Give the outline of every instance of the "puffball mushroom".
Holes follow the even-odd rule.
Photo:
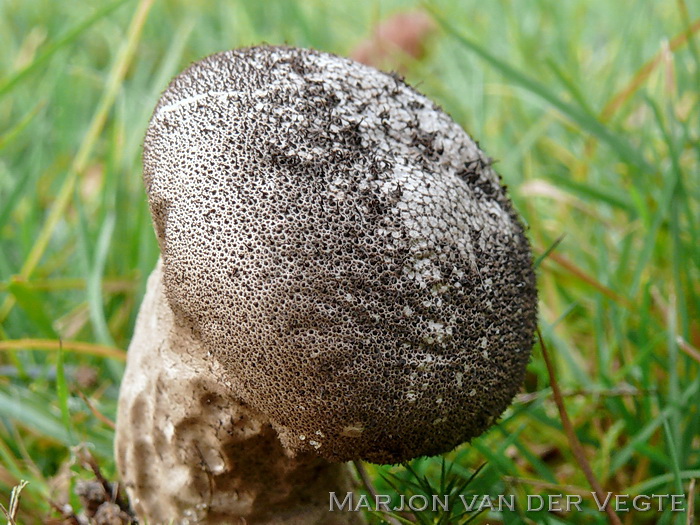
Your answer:
[[[529,245],[521,224],[490,161],[469,136],[435,104],[396,77],[331,54],[287,47],[262,46],[214,54],[192,65],[172,81],[154,110],[144,144],[144,178],[162,259],[150,280],[131,346],[120,396],[116,443],[117,462],[137,513],[152,522],[336,523],[355,523],[356,513],[328,513],[329,491],[347,493],[352,482],[342,461],[357,459],[378,463],[395,463],[448,451],[482,433],[504,411],[523,382],[536,324],[536,289]]]

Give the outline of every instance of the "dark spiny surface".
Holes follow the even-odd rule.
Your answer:
[[[215,54],[191,66],[171,83],[156,107],[145,142],[144,176],[165,265],[165,291],[176,314],[191,326],[215,358],[230,372],[231,389],[254,408],[268,415],[285,445],[295,450],[313,450],[330,460],[362,459],[385,463],[444,452],[484,431],[506,408],[521,385],[529,358],[536,318],[536,293],[529,246],[521,225],[490,162],[473,140],[439,108],[398,78],[333,55],[291,48],[259,47]]]

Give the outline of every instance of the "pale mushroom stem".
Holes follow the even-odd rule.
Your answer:
[[[329,512],[329,493],[345,494],[353,489],[348,465],[330,463],[310,452],[293,456],[282,446],[275,431],[264,416],[252,410],[234,396],[217,361],[209,357],[187,323],[175,316],[164,295],[160,261],[148,282],[148,289],[139,314],[121,390],[116,436],[117,463],[135,512],[150,524],[166,523],[331,524],[344,525],[365,523],[359,512]]]

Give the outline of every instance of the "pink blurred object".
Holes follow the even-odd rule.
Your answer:
[[[382,69],[386,69],[400,71],[404,70],[411,60],[422,58],[425,54],[426,41],[437,26],[427,13],[421,11],[397,12],[379,24],[375,29],[371,37],[361,42],[350,54],[350,58],[365,64]]]

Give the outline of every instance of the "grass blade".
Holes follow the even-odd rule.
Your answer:
[[[76,40],[90,27],[100,20],[104,18],[129,0],[116,0],[98,10],[90,16],[70,30],[63,36],[57,39],[51,44],[36,58],[20,70],[0,82],[0,98],[13,89],[19,83],[30,74],[41,67],[58,51]]]
[[[6,288],[12,295],[36,328],[46,336],[52,338],[57,337],[51,317],[46,311],[45,306],[46,302],[41,298],[37,292],[29,287],[23,281],[16,279],[12,279]]]
[[[107,119],[108,113],[114,102],[129,65],[134,56],[137,44],[147,17],[154,0],[142,0],[139,5],[132,19],[127,38],[123,44],[112,69],[103,95],[95,112],[90,126],[58,193],[44,225],[38,234],[35,242],[21,269],[20,275],[26,279],[32,274],[48,246],[49,242],[73,195],[78,176],[85,169],[100,132],[103,128]],[[14,303],[10,297],[0,307],[0,324],[5,320]]]
[[[72,425],[69,407],[69,396],[64,367],[64,354],[62,346],[59,341],[59,348],[57,353],[56,374],[56,386],[58,403],[60,408],[64,428],[66,429],[69,439],[74,443]]]
[[[487,62],[513,83],[538,96],[584,130],[606,143],[624,160],[646,172],[652,173],[656,170],[645,160],[641,153],[622,137],[614,134],[604,125],[594,117],[563,101],[543,85],[492,54],[474,41],[464,36],[459,32],[441,15],[436,12],[434,8],[430,7],[431,12],[440,25],[464,47],[468,49]]]

